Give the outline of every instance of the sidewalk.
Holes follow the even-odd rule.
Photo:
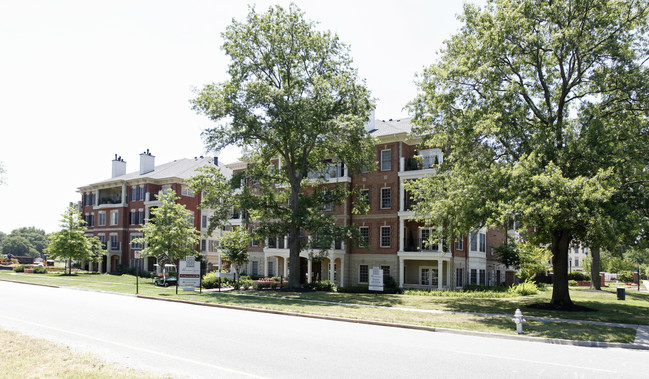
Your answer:
[[[582,341],[571,341],[580,345],[587,346],[608,347],[606,346],[634,348],[632,346],[620,346],[623,345],[635,345],[635,348],[649,350],[649,326],[643,325],[582,320],[529,316],[524,316],[524,318],[543,322],[553,322],[576,323],[605,326],[627,328],[636,330],[636,337],[633,344],[628,344]],[[297,299],[291,298],[292,301],[297,301],[359,307],[374,308],[378,308],[436,314],[460,314],[475,315],[489,317],[499,317],[512,318],[514,315],[449,311],[420,309],[399,307],[390,307],[378,305],[348,303],[332,302],[320,300],[302,299]],[[533,340],[543,340],[550,343],[560,343],[556,339],[502,335],[497,335],[505,338],[510,337],[518,337]],[[452,332],[465,334],[469,333],[486,334],[481,332],[475,332],[455,330],[440,328],[432,328],[436,331]],[[255,295],[229,293],[225,293],[230,296],[259,297],[266,298],[281,299],[281,297],[271,297]],[[645,285],[649,285],[649,281],[645,281]],[[355,323],[361,320],[354,320]],[[302,315],[307,317],[309,315]]]

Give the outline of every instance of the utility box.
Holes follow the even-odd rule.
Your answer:
[[[625,300],[625,288],[623,287],[618,287],[617,290],[617,300]]]

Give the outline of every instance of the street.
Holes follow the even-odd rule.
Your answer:
[[[590,348],[412,330],[218,308],[144,299],[131,296],[73,289],[41,287],[0,281],[0,328],[17,331],[67,345],[78,351],[93,352],[105,360],[176,377],[205,378],[221,377],[318,378],[340,377],[345,378],[376,377],[386,378],[441,377],[608,378],[646,375],[649,369],[649,352],[614,348]]]

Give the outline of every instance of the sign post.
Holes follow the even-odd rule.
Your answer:
[[[194,291],[195,287],[200,287],[200,271],[201,263],[195,261],[195,257],[191,256],[186,256],[184,261],[179,261],[179,267],[178,286],[183,287],[183,291]]]
[[[369,291],[378,291],[382,292],[384,290],[383,275],[383,270],[378,267],[373,267],[369,274]]]
[[[140,251],[135,251],[134,253],[134,257],[136,260],[136,294],[139,294],[139,270],[138,272],[141,255]]]

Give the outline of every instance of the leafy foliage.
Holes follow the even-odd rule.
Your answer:
[[[596,2],[589,0],[563,0],[548,2],[529,0],[492,0],[483,8],[465,4],[462,29],[448,41],[438,61],[426,69],[420,77],[419,94],[408,106],[421,133],[430,145],[444,147],[445,155],[438,174],[411,184],[408,189],[420,201],[414,209],[420,218],[432,225],[444,225],[449,236],[465,234],[472,228],[506,225],[514,217],[521,222],[524,230],[535,230],[526,237],[534,244],[547,244],[552,252],[555,280],[551,302],[556,305],[572,304],[567,284],[567,254],[571,241],[577,239],[588,245],[600,245],[609,240],[634,238],[647,204],[647,169],[649,136],[647,122],[649,108],[647,31],[649,6],[646,0]]]
[[[191,222],[192,218],[191,212],[182,204],[176,203],[179,198],[173,190],[169,190],[164,194],[158,196],[158,200],[162,202],[159,207],[151,209],[151,217],[148,221],[140,230],[144,233],[144,237],[136,239],[132,242],[145,244],[145,248],[141,251],[143,256],[152,256],[159,257],[165,255],[173,260],[178,259],[182,259],[186,256],[197,256],[201,253],[195,248],[199,240],[199,234]]]
[[[239,269],[249,261],[249,255],[247,249],[247,247],[251,240],[251,237],[245,228],[237,228],[232,231],[224,233],[220,239],[221,249],[223,253],[222,258],[225,261],[230,263],[235,269]]]
[[[547,265],[550,260],[551,253],[547,249],[529,242],[521,242],[517,243],[513,241],[509,241],[495,248],[494,252],[498,255],[500,262],[507,266],[516,267],[518,271],[516,275],[524,281],[532,280],[537,274],[541,274],[547,271]]]
[[[69,274],[71,274],[72,264],[72,260],[87,261],[96,261],[103,254],[101,250],[101,243],[97,237],[88,237],[85,233],[87,229],[85,226],[85,221],[77,210],[71,206],[63,215],[61,222],[61,230],[50,235],[49,237],[50,243],[45,252],[52,258],[64,258],[68,259]]]
[[[287,9],[278,6],[270,7],[266,13],[258,13],[252,7],[244,23],[234,20],[223,34],[223,49],[230,59],[228,81],[206,85],[193,100],[194,109],[220,124],[203,132],[207,149],[218,150],[228,145],[237,145],[243,149],[248,167],[246,174],[248,181],[237,196],[241,207],[249,211],[250,220],[259,224],[258,233],[268,236],[289,235],[290,269],[289,287],[299,287],[299,254],[303,247],[300,243],[301,230],[322,236],[333,231],[338,235],[352,235],[354,227],[337,227],[330,213],[318,211],[326,204],[340,204],[346,196],[344,188],[312,188],[324,178],[309,178],[309,173],[325,173],[330,163],[343,162],[350,171],[373,165],[373,140],[364,128],[372,109],[369,92],[358,78],[349,55],[349,48],[333,33],[317,31],[315,24],[304,19],[303,14],[294,4]]]

